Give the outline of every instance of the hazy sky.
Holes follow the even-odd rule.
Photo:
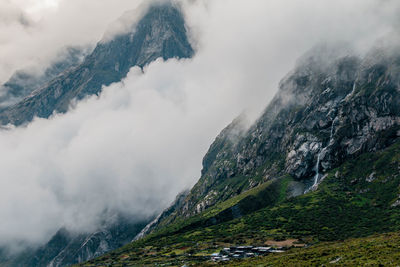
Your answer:
[[[105,210],[128,213],[137,218],[142,218],[159,212],[169,204],[180,191],[194,184],[200,175],[202,157],[217,134],[244,109],[250,109],[255,115],[267,104],[277,90],[279,80],[293,67],[295,60],[314,45],[321,42],[349,42],[361,55],[378,39],[396,30],[400,2],[371,0],[338,0],[332,1],[310,0],[198,0],[184,3],[185,13],[193,44],[197,51],[196,56],[190,60],[164,62],[160,60],[150,65],[143,73],[133,68],[124,81],[110,86],[98,97],[93,97],[80,103],[66,115],[57,115],[49,119],[37,119],[28,126],[0,132],[0,245],[16,245],[20,241],[39,244],[46,241],[61,225],[77,231],[91,231],[98,225]],[[101,39],[109,24],[127,11],[138,6],[141,0],[0,0],[0,81],[4,82],[18,68],[43,68],[54,60],[59,50],[68,45],[92,46]]]

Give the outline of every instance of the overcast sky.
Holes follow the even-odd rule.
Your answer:
[[[58,228],[64,226],[77,231],[91,231],[98,225],[104,210],[113,210],[127,213],[138,219],[158,213],[172,201],[177,193],[193,185],[200,175],[202,157],[218,133],[246,108],[256,114],[265,107],[277,90],[279,80],[293,67],[297,58],[313,46],[321,42],[347,42],[354,46],[357,53],[363,53],[378,39],[394,31],[398,25],[399,2],[395,1],[363,0],[292,0],[267,1],[263,0],[198,0],[184,3],[184,9],[193,44],[197,51],[196,56],[189,60],[163,62],[159,60],[146,68],[144,74],[134,67],[124,81],[105,88],[100,96],[85,100],[67,114],[55,116],[49,119],[37,119],[26,127],[0,131],[0,245],[16,245],[20,241],[37,244],[47,241]],[[64,46],[93,46],[101,39],[109,24],[125,12],[138,6],[140,0],[0,0],[0,81],[4,82],[15,70],[27,67],[38,69],[45,68]]]

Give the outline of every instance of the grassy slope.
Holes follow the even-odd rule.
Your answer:
[[[397,266],[400,262],[400,233],[387,233],[364,238],[355,238],[349,239],[343,242],[338,241],[334,242],[323,242],[317,245],[306,248],[298,248],[292,249],[285,253],[281,254],[271,254],[264,257],[229,262],[224,266],[233,266],[237,267],[246,266]],[[202,266],[216,266],[212,263],[203,263]]]
[[[305,195],[287,200],[283,198],[290,177],[281,178],[267,183],[207,210],[202,214],[173,224],[139,241],[85,264],[85,266],[100,266],[111,264],[116,266],[125,264],[142,266],[162,263],[168,266],[181,266],[185,263],[204,264],[207,258],[202,257],[218,250],[222,247],[232,244],[242,245],[246,244],[261,245],[267,240],[280,240],[288,238],[299,238],[313,245],[310,249],[296,250],[272,257],[275,262],[292,260],[300,265],[317,264],[318,259],[326,261],[336,255],[329,249],[338,246],[339,251],[346,251],[346,246],[357,247],[356,252],[347,252],[357,254],[367,262],[372,250],[379,250],[375,254],[383,253],[389,261],[398,257],[398,251],[392,256],[381,250],[384,236],[379,237],[375,247],[370,249],[358,248],[355,244],[362,241],[351,240],[344,243],[322,243],[328,241],[335,241],[393,231],[400,231],[400,207],[390,206],[398,199],[400,180],[400,141],[383,151],[365,154],[356,159],[347,162],[338,168],[331,171],[320,186],[318,190]],[[232,205],[237,210],[251,213],[239,218],[232,217]],[[254,263],[267,262],[270,257],[256,259]],[[264,205],[264,209],[258,209],[260,205]],[[398,234],[393,234],[394,238],[398,238]],[[369,176],[375,177],[368,181]],[[279,201],[272,201],[275,197]]]

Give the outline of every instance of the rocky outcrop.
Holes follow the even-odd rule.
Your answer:
[[[197,214],[214,205],[268,180],[290,174],[296,180],[295,195],[299,194],[299,189],[304,188],[303,194],[309,188],[318,184],[324,176],[325,172],[341,164],[348,159],[356,157],[364,152],[380,150],[395,142],[400,136],[400,49],[375,48],[364,58],[359,58],[341,50],[336,50],[321,46],[311,51],[298,61],[297,66],[279,83],[279,91],[260,117],[247,131],[239,124],[240,118],[224,129],[211,146],[203,161],[202,176],[182,203],[172,215],[176,217],[187,217]],[[170,215],[168,220],[173,221]]]
[[[0,265],[13,266],[46,266],[50,267],[65,266],[83,262],[102,255],[107,252],[118,248],[132,241],[132,240],[148,222],[148,220],[138,221],[134,221],[130,218],[125,216],[118,215],[113,216],[96,231],[91,233],[77,233],[71,232],[64,228],[60,229],[51,239],[48,243],[37,249],[33,249],[26,251],[19,255],[10,257],[3,256],[2,261]]]
[[[36,73],[28,68],[16,71],[4,85],[0,86],[0,110],[17,103],[34,91],[39,89],[67,70],[81,64],[84,58],[89,53],[89,48],[73,47],[69,47],[59,53],[57,60],[50,65],[43,73]]]

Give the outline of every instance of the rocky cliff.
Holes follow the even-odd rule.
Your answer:
[[[396,47],[376,47],[362,58],[355,56],[351,53],[325,46],[318,46],[299,59],[295,68],[283,78],[279,85],[279,90],[277,94],[256,122],[247,130],[239,117],[217,137],[204,158],[201,178],[182,202],[159,224],[165,225],[179,218],[192,216],[265,182],[289,175],[297,182],[292,189],[296,195],[305,193],[316,188],[325,177],[325,172],[340,165],[347,160],[355,158],[363,153],[381,150],[394,143],[400,136],[400,49]]]
[[[58,231],[51,239],[48,243],[38,248],[34,248],[26,250],[22,253],[16,256],[11,256],[3,255],[0,266],[24,266],[28,267],[35,266],[47,266],[51,267],[66,266],[76,263],[83,262],[102,255],[107,252],[118,248],[130,242],[132,239],[148,222],[147,220],[137,221],[125,216],[117,215],[109,218],[107,222],[104,222],[103,226],[91,233],[75,233],[63,228]]]
[[[81,99],[87,96],[100,93],[103,86],[107,86],[124,78],[132,66],[143,67],[158,58],[168,59],[173,58],[190,58],[194,52],[188,40],[184,19],[179,7],[169,2],[164,2],[149,6],[143,16],[128,33],[119,34],[110,40],[99,42],[94,50],[80,65],[67,70],[41,88],[34,91],[27,97],[18,103],[12,106],[0,111],[0,121],[2,125],[9,124],[20,125],[30,121],[35,117],[47,118],[55,112],[66,112],[73,99]]]
[[[47,82],[48,83],[67,70],[81,64],[84,58],[89,53],[89,48],[75,47],[67,47],[58,54],[57,59],[46,68],[43,73],[38,73],[28,67],[17,71],[11,76],[9,80],[0,87],[1,94],[0,99],[0,110],[17,103],[34,91],[46,86]]]
[[[384,45],[376,47],[363,57],[357,56],[345,50],[321,46],[315,48],[301,58],[293,70],[280,81],[278,93],[254,124],[248,128],[245,117],[237,118],[219,134],[203,159],[202,177],[190,191],[180,194],[173,205],[161,214],[138,235],[138,240],[114,252],[87,262],[81,266],[118,265],[138,266],[157,265],[215,265],[208,256],[227,247],[238,246],[263,246],[281,241],[300,240],[314,247],[321,241],[336,241],[340,243],[349,238],[361,237],[400,230],[400,204],[400,47]],[[329,258],[320,264],[330,265],[338,256],[342,264],[351,264],[355,262],[334,251],[330,251],[323,254],[318,253],[305,257],[305,266],[311,265],[325,256]],[[285,266],[292,257],[310,249],[290,249],[280,255],[278,265]],[[223,264],[251,266],[253,262],[231,260]],[[272,254],[261,258],[258,264],[269,265]],[[355,258],[360,258],[360,245],[354,249]],[[367,253],[364,261],[371,263],[374,259]],[[396,255],[391,254],[391,261],[395,262]],[[378,249],[380,256],[387,249]],[[379,256],[377,264],[381,263]]]

